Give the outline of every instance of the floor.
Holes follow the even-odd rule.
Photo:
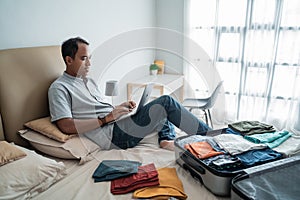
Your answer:
[[[205,123],[205,117],[202,111],[198,112],[200,111],[196,112],[198,111],[193,111],[193,114],[196,116]],[[213,122],[213,129],[216,130],[214,129],[219,129],[226,128],[227,126],[227,124],[224,124],[214,123],[214,120],[212,120]],[[210,122],[209,125],[211,128]]]

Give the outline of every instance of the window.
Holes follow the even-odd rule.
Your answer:
[[[187,9],[186,24],[187,35],[201,46],[213,60],[224,83],[226,105],[225,112],[225,118],[227,122],[239,120],[249,120],[253,119],[262,121],[271,122],[279,127],[285,127],[289,117],[294,111],[300,95],[300,7],[300,1],[295,0],[188,0],[186,8]],[[191,85],[199,85],[196,78],[189,81]],[[195,73],[190,71],[188,66],[187,73]]]

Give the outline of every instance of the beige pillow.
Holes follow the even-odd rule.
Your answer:
[[[99,146],[84,136],[75,136],[71,138],[64,143],[59,142],[43,135],[35,131],[31,130],[20,130],[19,132],[21,136],[25,139],[30,142],[33,147],[41,152],[54,157],[66,159],[76,159],[80,160],[79,164],[83,164],[88,161],[94,158],[92,153],[96,153],[100,148]]]
[[[0,167],[0,199],[30,199],[49,188],[52,185],[67,175],[65,166],[62,162],[58,162],[52,159],[47,158],[38,154],[33,151],[27,149],[16,145],[14,146],[28,155],[23,158],[6,164]]]
[[[24,124],[25,126],[42,134],[48,137],[58,141],[61,142],[65,142],[70,138],[74,136],[75,135],[68,135],[61,132],[55,124],[51,123],[50,117],[44,117],[46,118],[35,119],[37,120],[30,121]]]
[[[5,141],[0,141],[0,166],[5,164],[16,160],[22,158],[26,156],[26,153],[21,150],[17,148],[13,145]]]

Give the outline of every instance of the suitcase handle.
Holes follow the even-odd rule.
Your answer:
[[[201,167],[199,163],[194,160],[192,160],[194,159],[188,156],[185,153],[181,155],[182,160],[196,170],[198,170],[196,171],[202,174],[205,174],[205,169]]]
[[[193,169],[189,166],[187,164],[183,164],[183,168],[188,171],[191,175],[193,177],[197,179],[203,184],[203,181],[201,175],[197,174],[194,170],[196,169]]]

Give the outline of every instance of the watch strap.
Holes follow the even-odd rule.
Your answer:
[[[106,119],[106,117],[101,117],[99,116],[98,118],[101,122],[102,123],[101,126],[102,127],[106,125],[107,124]]]

